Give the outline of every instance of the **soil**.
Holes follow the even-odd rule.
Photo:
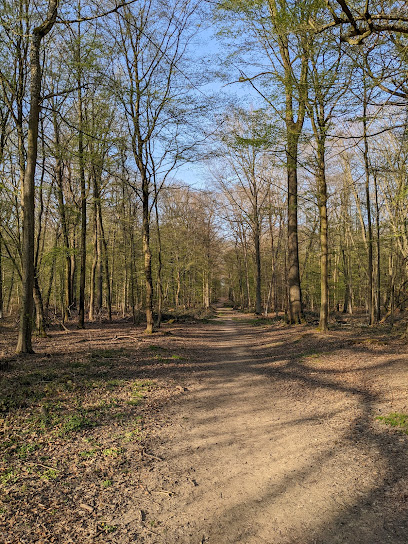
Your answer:
[[[145,337],[141,330],[124,323],[90,327],[85,331],[53,331],[50,338],[36,340],[36,355],[18,359],[12,355],[15,339],[10,329],[3,332],[1,384],[0,519],[0,542],[6,544],[29,543],[70,543],[221,544],[234,543],[257,544],[408,544],[408,435],[376,418],[394,413],[408,413],[408,348],[405,340],[392,336],[386,327],[370,328],[347,322],[323,335],[308,325],[289,327],[280,321],[268,322],[220,308],[216,319],[208,323],[165,324],[161,332]]]

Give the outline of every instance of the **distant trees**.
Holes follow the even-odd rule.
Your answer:
[[[184,78],[180,71],[186,48],[194,30],[191,26],[198,6],[189,0],[175,0],[170,3],[159,0],[147,0],[134,6],[124,8],[118,16],[117,57],[117,92],[120,96],[134,161],[137,168],[138,177],[132,185],[142,204],[142,235],[144,256],[146,329],[146,333],[152,333],[154,324],[153,307],[152,257],[150,238],[151,212],[158,195],[154,179],[158,173],[165,176],[178,164],[181,155],[180,142],[182,136],[179,129],[181,119],[186,113],[181,100],[188,100]],[[184,88],[180,80],[180,76],[184,83]]]
[[[226,135],[221,135],[221,146],[217,153],[222,157],[222,164],[213,175],[217,184],[225,195],[228,204],[224,213],[230,222],[240,223],[237,230],[243,243],[245,238],[245,224],[250,229],[255,258],[255,276],[256,280],[255,299],[255,314],[261,314],[262,310],[261,287],[262,289],[261,240],[267,210],[273,164],[272,156],[267,154],[272,144],[272,127],[266,124],[264,118],[265,112],[261,110],[248,112],[233,110],[227,116],[222,128]],[[235,232],[237,227],[231,226]],[[245,260],[247,268],[247,255]]]

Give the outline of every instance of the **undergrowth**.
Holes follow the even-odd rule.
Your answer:
[[[398,413],[394,412],[386,416],[378,416],[376,419],[387,425],[394,427],[398,430],[408,435],[408,414]]]

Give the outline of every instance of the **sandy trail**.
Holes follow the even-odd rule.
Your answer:
[[[233,320],[231,310],[220,310],[220,321],[203,331],[201,340],[208,346],[203,367],[195,372],[194,384],[181,401],[167,411],[165,428],[155,449],[164,460],[143,476],[151,488],[172,492],[170,496],[158,493],[148,515],[152,529],[150,542],[180,543],[313,544],[357,543],[361,544],[408,543],[407,511],[397,512],[391,521],[384,506],[387,495],[407,467],[406,439],[396,438],[392,444],[384,443],[371,426],[377,398],[368,389],[316,370],[306,372],[292,361],[285,340],[289,331],[277,331],[269,344],[260,344],[259,333],[252,327]],[[401,465],[390,467],[387,453],[401,447]]]

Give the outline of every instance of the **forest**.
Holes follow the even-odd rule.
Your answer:
[[[408,1],[402,0],[91,0],[3,0],[0,9],[0,544],[407,544],[408,524],[408,288]]]
[[[289,323],[300,323],[305,314],[316,315],[322,332],[328,329],[331,312],[361,312],[368,324],[394,319],[406,306],[408,234],[406,225],[407,59],[405,1],[387,8],[387,3],[373,1],[365,12],[362,2],[322,2],[233,1],[200,3],[192,1],[78,2],[75,6],[60,2],[19,1],[2,3],[0,124],[1,202],[0,233],[0,316],[19,316],[18,353],[30,352],[32,331],[43,336],[51,323],[75,321],[80,328],[95,320],[130,315],[135,323],[145,319],[147,333],[160,326],[163,312],[197,311],[226,296],[236,308],[266,315],[283,315]]]

